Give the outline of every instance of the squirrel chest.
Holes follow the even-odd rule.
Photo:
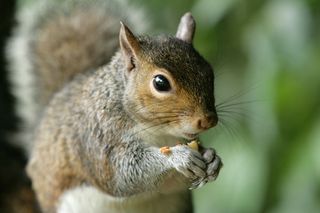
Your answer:
[[[59,202],[57,213],[86,213],[90,212],[99,213],[161,213],[165,212],[168,213],[183,213],[191,211],[191,202],[190,195],[188,191],[177,193],[169,194],[151,193],[147,193],[130,198],[116,198],[101,192],[95,188],[87,186],[82,186],[68,191],[63,194]]]

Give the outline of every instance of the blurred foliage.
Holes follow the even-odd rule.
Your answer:
[[[265,212],[280,213],[320,212],[320,206],[320,127],[320,1],[314,0],[305,1],[293,0],[241,0],[207,0],[189,1],[155,0],[147,1],[137,0],[147,8],[159,32],[165,31],[174,33],[180,16],[187,11],[191,11],[197,20],[197,29],[194,46],[214,65],[216,76],[216,92],[217,104],[223,103],[220,107],[220,126],[201,136],[205,144],[215,147],[224,161],[224,166],[217,181],[194,192],[196,212],[232,212],[236,213]]]
[[[170,0],[134,0],[138,6],[144,7],[154,27],[151,34],[167,32],[174,34],[181,15],[187,11],[191,11],[196,19],[197,29],[194,45],[214,66],[216,75],[216,94],[217,104],[222,103],[220,107],[220,126],[206,133],[201,137],[205,145],[215,147],[223,160],[224,166],[217,181],[195,191],[195,206],[198,213],[220,212],[237,213],[263,212],[278,213],[297,213],[306,212],[311,213],[320,211],[320,134],[320,0],[314,0]]]

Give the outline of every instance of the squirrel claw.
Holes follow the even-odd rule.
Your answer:
[[[215,150],[211,148],[204,148],[204,149],[201,154],[206,162],[206,173],[205,177],[200,178],[193,180],[192,181],[191,187],[188,189],[192,190],[195,189],[200,188],[206,184],[206,183],[214,181],[218,177],[221,167],[222,169],[223,164],[220,157],[217,155]]]

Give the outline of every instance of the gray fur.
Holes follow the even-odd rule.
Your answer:
[[[148,206],[141,212],[153,212],[152,207],[157,206],[158,213],[160,207],[156,203],[158,198],[166,195],[176,201],[169,204],[172,213],[192,212],[191,194],[187,189],[200,187],[217,176],[221,167],[221,160],[213,151],[197,152],[185,145],[174,146],[177,141],[183,140],[182,133],[178,136],[169,132],[170,125],[187,117],[193,118],[189,111],[174,104],[160,104],[152,96],[144,97],[144,91],[137,92],[139,84],[138,77],[153,69],[166,69],[181,88],[184,100],[181,107],[190,107],[194,113],[215,112],[213,88],[213,71],[207,61],[195,50],[190,42],[190,33],[187,37],[179,33],[181,39],[169,36],[152,38],[147,36],[136,37],[132,34],[132,39],[138,47],[133,63],[138,63],[129,71],[122,51],[116,51],[118,44],[119,19],[125,14],[140,14],[137,10],[128,7],[123,0],[117,4],[102,0],[90,1],[66,1],[57,3],[52,0],[32,7],[22,13],[19,26],[8,47],[8,53],[13,72],[12,77],[20,107],[18,110],[24,122],[22,128],[27,132],[23,136],[28,151],[32,148],[27,170],[43,212],[56,212],[59,204],[68,192],[86,186],[97,189],[104,194],[122,201],[117,208],[123,212],[131,212],[129,203],[139,203],[140,207]],[[97,19],[97,28],[90,31],[84,31],[80,22],[86,20],[87,15]],[[129,15],[128,19],[136,26],[145,26],[144,22]],[[165,121],[159,124],[162,114],[169,113],[167,109],[180,112],[167,117]],[[166,155],[159,150],[160,146],[172,146],[170,154]],[[151,109],[146,98],[151,99],[157,107]],[[24,81],[16,76],[28,76]],[[76,41],[76,46],[67,46]],[[62,44],[68,47],[59,49]],[[68,35],[74,35],[70,41]],[[88,60],[85,66],[81,62]],[[82,51],[83,55],[74,54]],[[173,117],[177,120],[167,120]]]
[[[28,156],[33,147],[32,140],[32,132],[36,125],[42,112],[44,105],[47,101],[42,101],[43,92],[47,90],[41,84],[42,79],[39,79],[39,71],[35,64],[34,46],[37,44],[37,35],[41,32],[40,27],[53,18],[69,14],[77,7],[86,9],[92,7],[99,13],[107,14],[117,18],[111,22],[106,22],[105,26],[100,26],[96,31],[103,31],[106,27],[110,33],[108,40],[112,41],[107,49],[110,56],[104,59],[108,62],[118,44],[118,33],[120,20],[124,21],[130,25],[135,25],[135,32],[143,32],[147,29],[149,25],[143,11],[132,5],[126,0],[66,0],[62,1],[48,0],[36,0],[31,3],[24,3],[24,8],[18,8],[17,17],[18,24],[14,31],[13,35],[7,45],[6,50],[10,73],[9,74],[13,94],[16,96],[16,103],[15,107],[19,117],[21,118],[20,127],[20,133],[12,141],[18,146],[23,148]],[[104,38],[100,38],[96,42],[95,48],[98,49],[105,46]],[[133,14],[131,11],[135,11]]]
[[[70,168],[80,167],[81,173],[89,177],[86,182],[115,197],[129,197],[135,195],[159,191],[169,173],[176,169],[185,175],[186,179],[203,178],[205,174],[205,163],[200,154],[185,146],[180,146],[172,148],[172,154],[168,157],[159,152],[159,148],[151,146],[144,140],[145,134],[136,134],[135,123],[126,112],[122,100],[124,96],[125,87],[122,75],[118,75],[125,70],[125,65],[119,52],[113,59],[111,64],[93,72],[78,76],[66,87],[54,97],[44,115],[35,140],[35,148],[28,166],[28,172],[32,179],[36,192],[41,194],[39,183],[47,185],[50,189],[50,176],[42,176],[44,157],[50,156],[50,160],[57,163],[56,173],[62,172],[64,168],[60,168],[61,156],[57,153],[60,146],[53,145],[63,136],[63,143],[67,150],[63,150],[71,156],[80,156],[70,162]],[[181,209],[176,212],[183,212],[190,208],[189,204],[183,205],[176,203]],[[110,174],[105,173],[105,162],[110,166]],[[51,150],[45,151],[40,147],[50,147]],[[191,170],[190,177],[185,171]],[[54,151],[56,156],[48,153]],[[51,167],[51,175],[55,175]],[[62,128],[56,129],[58,124]],[[73,179],[79,179],[76,175]],[[183,187],[177,191],[182,191]]]
[[[176,33],[176,37],[188,43],[192,44],[193,39],[195,31],[196,25],[195,21],[193,17],[190,12],[188,12],[182,16],[179,24],[178,29]]]

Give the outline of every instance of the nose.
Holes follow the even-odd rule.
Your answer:
[[[216,113],[211,112],[206,114],[205,115],[198,118],[197,121],[197,128],[200,130],[206,130],[217,125],[218,121],[218,118]]]

